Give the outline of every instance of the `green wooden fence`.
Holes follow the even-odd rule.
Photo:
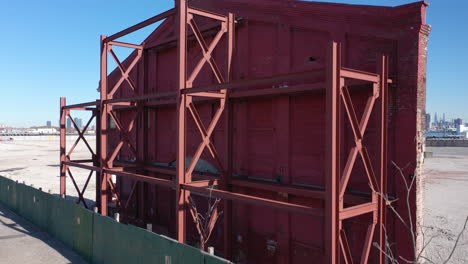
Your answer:
[[[210,255],[205,252],[174,240],[131,225],[121,224],[108,217],[102,216],[86,209],[68,200],[62,199],[36,189],[0,176],[0,202],[18,214],[58,239],[66,245],[74,250],[90,263],[148,263],[175,264],[179,263],[196,264],[217,264],[232,263],[224,259]]]

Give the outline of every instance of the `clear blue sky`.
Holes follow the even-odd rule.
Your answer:
[[[99,96],[96,90],[99,78],[99,34],[109,35],[172,7],[174,0],[161,0],[125,1],[121,0],[105,1],[86,0],[74,1],[70,0],[20,1],[0,0],[0,122],[15,126],[44,125],[48,119],[56,126],[59,112],[59,96],[66,96],[69,103],[76,103],[94,100]],[[427,111],[431,113],[438,112],[440,117],[444,111],[448,118],[461,117],[468,121],[468,0],[432,0],[428,10],[428,23],[432,25],[432,32],[430,36],[427,85]],[[336,0],[324,2],[336,2],[358,4],[389,5],[394,6],[414,2],[406,0]],[[149,29],[131,37],[127,41],[141,41],[153,28]]]

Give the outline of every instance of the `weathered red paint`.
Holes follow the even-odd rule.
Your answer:
[[[183,242],[195,244],[198,236],[190,214],[185,214],[188,194],[202,193],[224,199],[224,221],[217,223],[210,243],[235,262],[262,263],[334,263],[359,261],[384,263],[384,256],[371,247],[372,240],[382,244],[385,239],[382,232],[384,226],[399,255],[411,258],[410,238],[392,214],[386,214],[385,203],[369,186],[396,197],[404,197],[406,193],[389,162],[393,161],[402,167],[408,164],[405,173],[411,174],[418,168],[417,141],[425,99],[425,49],[429,28],[425,23],[426,1],[397,7],[380,7],[293,1],[192,0],[189,7],[181,0],[176,8],[102,40],[100,126],[100,166],[87,166],[101,173],[101,212],[107,215],[107,199],[118,199],[127,222],[142,225],[152,223],[155,231],[172,236]],[[118,37],[165,18],[168,18],[140,45],[118,42]],[[195,170],[195,162],[187,163],[187,156],[200,157],[218,168],[217,175]],[[123,63],[112,53],[112,45],[136,48]],[[118,68],[107,77],[107,52],[117,60]],[[209,191],[204,187],[218,182],[220,190]],[[83,167],[87,165],[63,160],[63,165]],[[397,204],[397,210],[407,218],[405,205]],[[116,128],[107,125],[109,116],[115,121]],[[110,179],[110,174],[118,175],[117,186]],[[413,192],[410,204],[416,208]],[[198,196],[202,211],[205,202]],[[392,86],[386,86],[390,77]]]

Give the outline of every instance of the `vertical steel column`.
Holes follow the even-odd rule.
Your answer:
[[[107,75],[108,59],[107,61],[108,45],[105,41],[106,36],[101,36],[101,78],[100,82],[101,96],[100,107],[101,111],[100,126],[101,131],[100,144],[101,148],[100,159],[101,170],[100,177],[100,211],[102,215],[107,215],[108,213],[107,207],[108,203],[108,175],[104,169],[108,168],[108,124],[108,104],[104,101],[108,99]]]
[[[94,157],[93,158],[93,166],[97,167],[101,167],[101,161],[100,163],[101,153],[101,144],[100,146],[101,138],[101,123],[100,125],[101,119],[101,113],[100,100],[96,100],[97,104],[96,105],[95,114],[96,120],[95,133],[96,140],[95,144],[96,152]],[[100,188],[99,188],[101,181],[100,182],[101,174],[99,171],[95,171],[95,182],[96,186],[95,191],[95,202],[99,209],[101,199],[100,198]]]
[[[137,169],[136,173],[146,175],[146,172],[143,168],[147,160],[148,136],[148,129],[147,125],[148,119],[148,111],[144,103],[139,101],[137,104],[136,114],[137,130],[136,135],[137,149],[136,161],[141,169]],[[135,93],[140,96],[145,94],[147,72],[147,51],[142,51],[142,58],[136,66],[138,78],[136,83],[137,89]],[[147,216],[146,212],[151,207],[147,207],[146,198],[148,184],[144,182],[137,182],[138,188],[138,209],[137,214],[144,223],[147,223]],[[125,211],[127,208],[124,208]]]
[[[176,186],[176,215],[177,237],[178,242],[186,243],[186,208],[188,197],[188,192],[182,189],[180,185],[186,183],[186,172],[185,168],[186,164],[186,116],[187,96],[181,92],[186,89],[187,83],[187,24],[187,0],[179,0],[178,3],[179,32],[178,45],[178,68],[179,74],[178,78],[179,92],[177,100],[177,163]]]
[[[379,216],[378,220],[379,236],[379,244],[382,250],[379,251],[379,260],[381,264],[385,263],[385,256],[383,250],[386,250],[386,238],[385,234],[386,220],[386,202],[383,196],[387,194],[387,138],[388,116],[388,80],[389,70],[388,55],[382,55],[379,62],[380,72],[380,88],[381,110],[381,142],[380,187],[379,185],[381,194],[379,197]]]
[[[229,99],[229,90],[225,89],[226,99],[224,112],[225,116],[225,138],[226,142],[225,151],[225,167],[226,169],[222,183],[222,187],[224,190],[231,191],[230,185],[230,181],[232,174],[232,157],[233,135],[233,111],[232,104]],[[225,199],[224,202],[224,254],[225,259],[230,259],[232,254],[231,250],[232,228],[232,201]],[[227,50],[228,56],[227,82],[232,81],[232,62],[234,45],[235,27],[234,14],[229,13],[228,18],[227,32],[228,34]]]
[[[339,234],[340,230],[339,211],[339,193],[340,171],[340,166],[339,162],[340,158],[340,148],[339,135],[340,118],[339,114],[340,110],[340,94],[341,78],[340,74],[341,66],[341,44],[333,41],[330,46],[328,57],[327,73],[326,100],[326,167],[325,181],[326,185],[325,216],[325,246],[327,263],[333,264],[340,263],[340,255]]]
[[[66,152],[66,119],[68,112],[68,110],[63,108],[66,106],[66,98],[61,96],[60,101],[60,195],[62,196],[66,195],[66,177],[67,165],[63,162],[67,161]]]

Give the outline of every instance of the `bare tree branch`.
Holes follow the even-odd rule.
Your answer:
[[[212,233],[213,228],[222,212],[218,212],[218,207],[220,200],[219,198],[216,198],[213,203],[211,188],[210,187],[210,192],[209,196],[207,200],[208,206],[205,214],[199,213],[197,206],[192,196],[188,196],[189,204],[189,209],[198,231],[200,239],[200,249],[206,250],[206,245]]]
[[[431,243],[436,236],[431,236],[426,242],[426,235],[422,227],[420,227],[423,244],[422,248],[418,251],[416,242],[415,225],[414,221],[413,221],[410,201],[411,195],[411,191],[413,188],[416,177],[415,175],[409,183],[405,176],[404,171],[408,165],[402,168],[392,161],[393,166],[395,167],[403,182],[406,193],[405,203],[408,216],[408,220],[405,220],[402,215],[398,212],[394,206],[394,203],[399,199],[390,200],[389,197],[381,192],[377,191],[370,185],[371,190],[385,200],[387,206],[395,215],[409,233],[411,237],[412,241],[413,260],[406,259],[402,256],[394,256],[392,248],[393,244],[388,241],[387,231],[384,226],[384,230],[386,239],[385,244],[385,248],[383,248],[377,242],[373,242],[373,246],[383,253],[389,262],[393,264],[399,264],[399,260],[409,264],[417,264],[422,263],[421,260],[431,263],[437,263],[432,259],[430,259],[422,254]],[[468,224],[468,215],[462,229],[459,233],[448,257],[441,263],[445,264],[449,262],[459,244],[460,239]],[[436,252],[441,260],[442,258],[438,251]]]

